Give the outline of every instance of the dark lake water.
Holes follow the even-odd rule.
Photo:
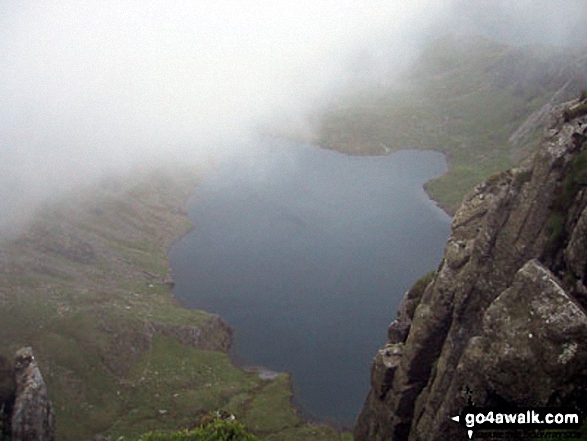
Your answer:
[[[370,363],[377,349],[385,343],[387,325],[395,318],[397,305],[406,290],[421,276],[439,264],[449,229],[449,217],[429,200],[422,188],[423,182],[446,171],[445,158],[438,152],[403,151],[384,157],[353,157],[307,145],[266,139],[214,167],[200,184],[189,203],[189,214],[196,227],[170,251],[171,266],[176,282],[174,293],[183,305],[218,313],[235,329],[234,352],[244,363],[292,373],[295,402],[307,416],[341,426],[352,426],[368,391]]]

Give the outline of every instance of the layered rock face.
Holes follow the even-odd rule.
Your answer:
[[[576,101],[557,107],[552,112],[544,140],[532,159],[518,168],[495,176],[475,188],[466,198],[454,217],[443,260],[430,283],[420,283],[410,290],[400,306],[397,320],[390,326],[387,345],[376,355],[372,368],[372,385],[354,430],[355,440],[450,440],[469,439],[464,428],[450,420],[471,401],[479,407],[506,404],[525,406],[587,406],[587,155],[587,103]]]
[[[152,322],[148,324],[148,330],[149,340],[155,334],[159,334],[176,340],[183,344],[197,349],[227,352],[232,344],[232,329],[218,316],[213,315],[200,326],[172,325],[156,322]]]
[[[14,441],[53,441],[55,437],[55,426],[52,405],[48,398],[46,386],[33,354],[32,349],[27,347],[19,350],[15,357],[14,369],[8,369],[6,363],[1,363],[4,368],[0,373],[0,416],[0,435]]]

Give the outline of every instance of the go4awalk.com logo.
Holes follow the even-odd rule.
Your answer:
[[[584,417],[582,412],[576,409],[544,408],[511,408],[507,409],[467,407],[458,415],[449,418],[465,427],[469,438],[526,439],[581,439],[581,428],[584,422]]]

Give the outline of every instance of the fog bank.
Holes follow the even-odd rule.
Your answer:
[[[336,0],[285,2],[254,0],[245,3],[232,0],[206,1],[92,1],[48,0],[43,2],[8,0],[0,4],[0,227],[26,208],[33,209],[37,202],[107,174],[176,159],[201,163],[221,156],[261,130],[287,121],[304,130],[306,111],[325,104],[333,94],[358,84],[393,77],[414,58],[422,44],[435,33],[454,31],[456,25],[466,32],[505,35],[521,20],[531,29],[519,31],[531,39],[534,31],[529,17],[534,16],[542,26],[549,25],[539,35],[547,39],[550,28],[557,43],[569,36],[563,18],[577,21],[585,2],[557,2],[557,9],[567,10],[573,14],[554,14],[545,2],[520,1],[514,7],[507,2]]]

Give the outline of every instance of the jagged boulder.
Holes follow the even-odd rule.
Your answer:
[[[460,384],[472,391],[472,402],[487,405],[503,401],[521,406],[537,407],[556,406],[574,404],[578,406],[585,403],[571,401],[580,400],[587,391],[582,388],[578,377],[587,373],[587,316],[583,308],[565,291],[557,277],[536,260],[531,260],[516,274],[513,284],[500,295],[485,312],[482,335],[471,338],[458,367]]]
[[[33,352],[30,347],[25,347],[16,352],[14,370],[16,388],[11,420],[12,441],[53,441],[55,437],[55,426],[53,409],[48,397],[46,385],[35,359]]]

